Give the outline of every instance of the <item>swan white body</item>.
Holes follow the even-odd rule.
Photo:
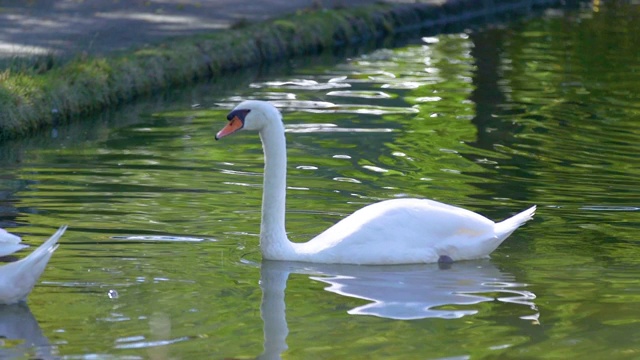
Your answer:
[[[12,304],[24,301],[35,285],[45,268],[50,258],[57,247],[57,242],[66,230],[67,226],[61,226],[59,230],[32,253],[23,259],[0,266],[0,304]],[[27,246],[19,244],[20,238],[3,230],[0,234],[0,254],[7,255],[16,251],[16,245],[18,250]]]
[[[259,131],[265,158],[264,186],[262,204],[262,220],[260,236],[260,246],[264,259],[326,263],[382,265],[391,264],[429,263],[441,260],[466,260],[486,257],[494,250],[518,227],[533,217],[536,207],[532,207],[502,222],[496,223],[474,212],[427,199],[394,199],[371,204],[355,212],[306,243],[293,243],[287,239],[285,228],[286,166],[286,145],[284,128],[280,112],[268,102],[250,100],[240,103],[227,117],[230,123],[216,135],[216,140],[242,129]]]

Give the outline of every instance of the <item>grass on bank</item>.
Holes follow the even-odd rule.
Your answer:
[[[0,140],[25,136],[38,130],[132,100],[155,91],[217,77],[229,71],[300,55],[313,54],[328,49],[381,38],[403,32],[414,31],[426,26],[441,26],[447,16],[467,20],[475,10],[478,16],[495,9],[476,1],[450,1],[439,5],[421,3],[401,4],[379,4],[352,8],[328,10],[324,9],[306,10],[274,20],[247,26],[240,24],[232,29],[166,42],[149,47],[144,47],[124,54],[90,57],[82,54],[67,62],[50,55],[38,56],[33,59],[17,60],[0,71]],[[508,3],[520,0],[503,0]]]
[[[360,40],[390,34],[400,21],[396,17],[400,8],[383,5],[373,5],[354,9],[306,11],[271,21],[250,26],[172,41],[114,56],[96,57],[79,56],[65,63],[51,56],[38,57],[30,61],[17,61],[0,72],[0,140],[24,136],[37,130],[131,100],[154,91],[218,76],[235,69],[303,54],[315,53],[324,49],[356,42]]]

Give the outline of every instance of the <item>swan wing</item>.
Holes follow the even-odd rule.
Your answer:
[[[485,245],[497,240],[494,229],[495,223],[482,215],[457,207],[426,199],[395,199],[380,202],[365,207],[353,213],[305,244],[299,244],[302,252],[314,253],[324,257],[323,262],[373,264],[419,263],[436,262],[441,255],[446,255],[455,260],[486,257],[500,243]]]

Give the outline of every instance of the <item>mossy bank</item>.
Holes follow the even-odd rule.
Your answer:
[[[241,26],[205,35],[176,39],[152,46],[144,47],[127,53],[96,57],[78,55],[70,61],[62,61],[49,57],[8,67],[0,73],[0,140],[24,136],[46,127],[69,121],[168,87],[183,85],[220,76],[236,69],[298,56],[400,34],[416,33],[422,29],[466,21],[499,13],[518,13],[531,10],[534,6],[551,6],[560,1],[505,0],[482,1],[466,0],[462,1],[447,1],[440,5],[426,4],[381,4],[354,8],[305,10],[288,16],[249,26]]]

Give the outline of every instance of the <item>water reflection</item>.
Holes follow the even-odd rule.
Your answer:
[[[3,344],[0,348],[0,358],[4,359],[23,358],[27,355],[32,359],[54,359],[55,357],[52,353],[52,348],[47,337],[45,337],[37,321],[26,304],[22,303],[13,305],[4,305],[0,306],[0,336],[3,340]],[[15,342],[10,342],[8,347],[4,342],[6,340],[18,340]],[[18,344],[13,347],[12,344]]]
[[[456,319],[476,314],[480,311],[470,306],[475,304],[492,301],[522,305],[528,308],[520,318],[537,322],[539,314],[536,306],[533,301],[536,297],[534,293],[522,289],[525,284],[515,282],[514,276],[499,270],[489,261],[472,261],[456,263],[450,266],[440,266],[436,264],[392,266],[363,266],[301,263],[277,261],[262,261],[260,285],[263,293],[261,307],[261,315],[264,322],[264,352],[260,358],[269,359],[279,359],[281,353],[287,349],[286,340],[288,332],[285,310],[285,290],[289,274],[309,274],[311,279],[328,284],[326,290],[344,296],[366,300],[367,304],[352,309],[347,312],[353,315],[368,315],[397,320],[413,320],[429,318]]]

